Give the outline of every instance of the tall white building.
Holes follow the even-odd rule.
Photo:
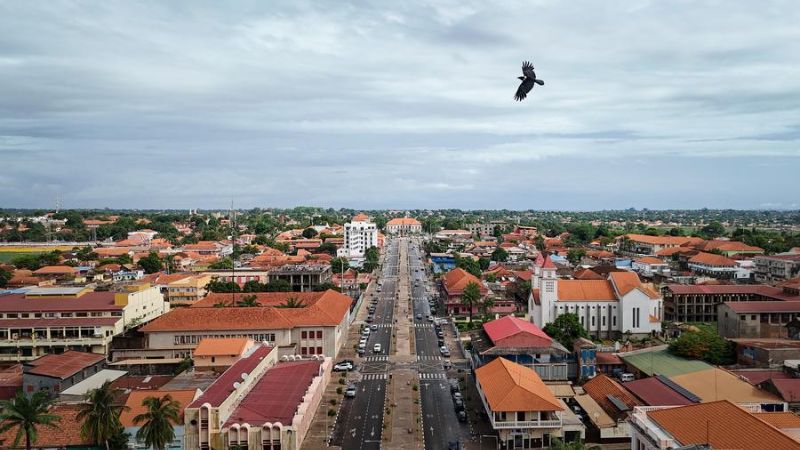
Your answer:
[[[654,287],[642,283],[635,272],[611,272],[605,280],[578,280],[558,279],[555,266],[548,256],[537,259],[532,280],[532,290],[529,300],[529,310],[535,324],[541,328],[552,322],[560,315],[567,313],[576,314],[584,328],[593,336],[608,337],[627,332],[637,336],[645,336],[661,330],[661,321],[663,317],[663,298]]]
[[[347,258],[354,262],[358,262],[363,261],[366,251],[371,247],[378,247],[378,230],[376,224],[369,221],[369,217],[363,214],[357,214],[349,223],[344,224],[344,242],[343,247],[338,250],[338,256]]]

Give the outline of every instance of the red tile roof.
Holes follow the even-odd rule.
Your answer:
[[[757,385],[764,381],[772,378],[785,379],[791,378],[789,375],[780,370],[748,370],[744,369],[742,370],[730,370],[731,373],[743,378],[752,385]]]
[[[15,312],[90,311],[121,311],[123,307],[114,304],[114,292],[106,291],[99,292],[89,292],[76,298],[26,298],[24,294],[11,294],[0,297],[0,313]]]
[[[314,378],[319,375],[321,362],[316,360],[305,360],[301,361],[282,362],[269,369],[247,394],[231,415],[223,427],[228,427],[234,423],[261,426],[265,423],[280,423],[286,426],[290,425],[299,405],[303,402],[303,398]]]
[[[449,296],[450,295],[460,295],[466,286],[471,282],[477,284],[480,288],[482,296],[486,294],[488,290],[481,282],[478,278],[466,271],[460,268],[455,268],[448,272],[442,278],[443,285]]]
[[[661,265],[666,264],[664,261],[659,258],[648,256],[646,256],[635,260],[635,262],[642,264],[653,265]]]
[[[27,373],[55,378],[64,379],[68,378],[86,368],[105,360],[105,356],[100,354],[74,351],[70,350],[60,354],[50,354],[25,363],[25,366],[30,367],[26,372]]]
[[[735,313],[759,313],[763,312],[768,313],[795,313],[800,312],[800,302],[774,301],[745,301],[741,302],[725,302],[724,304],[731,308]]]
[[[628,234],[623,236],[626,237],[632,241],[644,243],[652,245],[670,245],[677,246],[690,243],[691,242],[696,241],[696,239],[687,237],[661,236],[654,236],[638,234]]]
[[[722,255],[701,252],[696,255],[692,256],[688,261],[691,263],[710,266],[721,267],[734,267],[738,264],[733,260]]]
[[[335,326],[340,324],[349,310],[352,300],[347,296],[329,289],[323,293],[315,303],[301,308],[280,308],[271,306],[259,307],[225,307],[221,308],[203,307],[195,307],[174,309],[143,326],[140,330],[145,333],[170,331],[235,330],[261,330],[284,329],[305,326]]]
[[[578,280],[604,280],[604,277],[588,268],[578,269],[574,274],[573,277]]]
[[[585,383],[583,387],[585,392],[608,414],[613,417],[617,417],[622,413],[609,398],[609,396],[615,397],[632,410],[634,406],[640,406],[643,404],[622,386],[614,380],[602,374],[600,374]]]
[[[193,308],[204,307],[213,307],[217,304],[223,303],[229,306],[234,306],[243,297],[252,295],[256,296],[257,303],[261,306],[276,306],[284,304],[290,298],[301,301],[303,305],[308,306],[312,305],[318,301],[322,296],[324,292],[271,292],[269,293],[238,293],[234,294],[226,293],[209,293],[206,297],[190,306]]]
[[[651,377],[624,383],[624,387],[635,395],[644,402],[647,406],[674,406],[695,404],[693,402],[673,389],[656,377]]]
[[[242,382],[241,373],[250,373],[274,348],[264,345],[259,345],[251,354],[244,358],[240,359],[230,367],[218,378],[210,385],[202,395],[191,403],[188,407],[197,408],[207,403],[213,407],[218,407],[235,390],[234,383]]]
[[[80,410],[80,405],[55,405],[47,412],[61,417],[54,427],[39,425],[37,428],[37,439],[32,448],[57,448],[78,447],[89,448],[92,442],[81,437],[81,430],[82,422],[76,418]],[[10,448],[17,432],[17,426],[3,433],[0,434],[0,442],[3,442],[3,448]],[[20,444],[21,448],[25,448],[25,440],[23,436]]]
[[[405,217],[401,218],[395,218],[388,221],[386,225],[421,225],[421,222],[413,218]]]
[[[133,419],[138,415],[147,412],[146,408],[141,404],[147,397],[155,397],[159,398],[170,395],[174,401],[178,403],[179,409],[179,422],[173,425],[183,425],[183,414],[185,409],[194,399],[197,392],[194,388],[190,390],[144,390],[134,391],[130,393],[126,401],[125,405],[128,409],[123,411],[120,415],[119,419],[123,427],[132,427],[137,426]]]
[[[541,268],[544,269],[556,269],[556,267],[551,258],[549,254],[544,257]]]
[[[800,401],[800,379],[790,378],[792,379],[772,379],[767,382],[772,384],[778,392],[780,396],[784,401],[792,403]]]
[[[552,339],[537,326],[531,322],[511,316],[507,316],[483,324],[483,328],[496,347],[549,347],[552,343]]]
[[[54,265],[52,266],[45,266],[38,269],[33,272],[34,275],[73,275],[78,273],[78,269],[74,267],[70,266],[62,265]]]
[[[235,338],[203,338],[193,352],[193,356],[241,356],[251,341],[249,338]]]
[[[666,286],[673,294],[680,295],[694,295],[707,294],[711,295],[732,294],[744,294],[759,295],[780,300],[800,300],[800,296],[785,294],[782,289],[764,285],[692,285],[670,284]]]
[[[800,449],[800,444],[789,436],[765,422],[757,416],[726,400],[666,409],[650,411],[646,415],[682,445],[687,446],[693,444],[709,444],[713,449],[761,450],[765,449],[778,450]]]
[[[598,301],[616,301],[617,297],[610,282],[605,280],[559,280],[557,284],[558,296],[558,301],[587,301],[591,300]]]

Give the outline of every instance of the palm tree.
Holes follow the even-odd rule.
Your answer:
[[[60,416],[47,412],[53,401],[46,392],[40,391],[29,397],[20,390],[14,398],[0,402],[0,433],[4,433],[17,427],[16,434],[12,446],[17,448],[24,435],[27,450],[31,449],[32,443],[36,441],[38,436],[38,426],[42,425],[57,428],[55,422],[60,421]]]
[[[473,310],[473,306],[477,304],[480,300],[481,294],[480,287],[477,283],[473,282],[469,282],[464,289],[461,296],[461,303],[469,308],[469,321],[472,322]]]
[[[142,424],[136,435],[137,440],[157,450],[162,450],[175,439],[174,425],[178,423],[180,412],[180,404],[168,394],[162,397],[148,397],[143,400],[142,405],[146,407],[147,411],[134,417],[133,421],[136,426]]]
[[[255,307],[259,306],[256,295],[249,295],[239,298],[241,299],[237,302],[237,306],[242,307]]]
[[[118,390],[113,388],[110,381],[106,381],[101,387],[89,391],[85,396],[85,403],[81,404],[76,419],[83,422],[81,429],[81,436],[85,439],[89,440],[98,445],[102,445],[109,450],[109,442],[122,427],[119,418],[120,413],[128,407],[114,403]]]
[[[480,306],[482,310],[483,315],[486,316],[488,315],[490,310],[494,307],[495,303],[493,299],[489,297],[487,297],[481,302]]]
[[[305,307],[304,301],[302,300],[298,300],[297,298],[293,297],[288,297],[285,302],[276,306],[278,308],[301,308]]]

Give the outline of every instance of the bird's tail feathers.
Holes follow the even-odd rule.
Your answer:
[[[542,86],[545,84],[543,80],[537,79],[533,81],[539,85]]]

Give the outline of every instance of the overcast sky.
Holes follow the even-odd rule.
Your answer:
[[[64,207],[198,208],[287,206],[304,205],[363,208],[511,208],[515,209],[700,208],[800,208],[800,3],[793,1],[469,1],[336,2],[0,1],[0,167],[0,207],[52,207],[59,193]],[[544,84],[522,103],[513,101],[521,61],[530,58]]]

